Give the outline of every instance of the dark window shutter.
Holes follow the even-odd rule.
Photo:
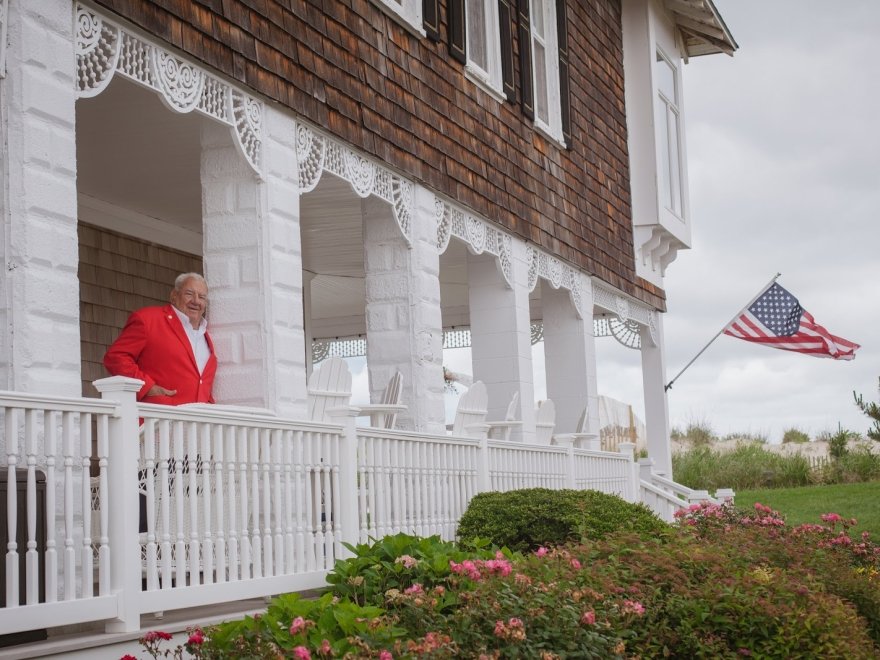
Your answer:
[[[423,0],[423,26],[427,35],[432,41],[440,41],[440,21],[439,0]]]
[[[466,64],[466,31],[465,0],[449,0],[448,5],[448,20],[449,24],[448,35],[448,43],[450,55],[461,63]]]
[[[534,101],[532,67],[530,23],[530,5],[529,0],[518,0],[518,32],[521,87],[521,104],[524,115],[530,119],[534,119]]]
[[[509,102],[515,102],[516,98],[514,75],[514,69],[512,31],[512,10],[509,0],[498,0],[502,74],[503,92]]]
[[[562,131],[565,142],[568,149],[572,149],[571,119],[570,96],[569,67],[566,10],[566,0],[556,0],[556,10],[558,39],[560,86],[560,103]]]

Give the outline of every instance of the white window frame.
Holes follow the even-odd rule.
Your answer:
[[[465,67],[466,75],[475,82],[501,101],[505,100],[506,96],[503,91],[502,77],[500,33],[498,7],[498,3],[493,0],[465,0],[466,42],[467,62]],[[472,61],[470,43],[476,34],[482,36],[485,44],[487,57],[487,69]],[[478,2],[483,3],[485,10],[485,23],[484,30],[475,30],[470,23],[469,6],[470,2]]]
[[[544,35],[537,33],[536,10],[536,2],[530,2],[530,28],[534,114],[535,125],[553,139],[564,144],[561,110],[559,60],[556,8],[556,0],[542,0]],[[547,108],[547,119],[541,118],[538,110],[539,102],[538,68],[536,58],[536,43],[543,48],[545,58],[544,73],[546,81],[546,95],[543,100]]]
[[[654,88],[656,103],[656,119],[658,201],[660,207],[684,222],[686,198],[684,160],[684,148],[682,132],[681,107],[681,70],[666,53],[658,45],[652,66],[656,73],[656,67],[662,62],[672,70],[675,98],[670,99],[661,89],[659,76],[655,76]],[[661,160],[665,154],[669,158],[665,168]],[[674,145],[668,138],[674,132],[675,136]],[[670,174],[667,181],[663,175],[664,170]]]
[[[426,36],[423,24],[423,4],[422,0],[374,0],[372,1],[393,18],[400,22],[404,27],[422,37]]]

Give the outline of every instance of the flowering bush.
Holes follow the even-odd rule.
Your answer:
[[[820,657],[872,658],[880,656],[880,550],[867,536],[851,538],[852,521],[830,512],[818,524],[789,527],[777,512],[758,504],[754,511],[705,504],[691,506],[679,515],[679,527],[660,536],[630,532],[611,533],[601,539],[554,547],[541,546],[525,555],[491,550],[484,545],[468,548],[440,541],[399,535],[353,548],[357,556],[338,563],[328,579],[331,591],[310,602],[291,594],[274,600],[264,615],[189,633],[187,651],[201,658],[263,657],[314,658],[500,658],[758,657],[767,658]],[[153,632],[144,637],[145,648],[156,657],[165,634]]]

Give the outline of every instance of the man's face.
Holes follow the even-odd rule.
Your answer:
[[[207,304],[208,289],[205,283],[194,278],[190,278],[182,284],[180,290],[172,289],[171,296],[171,304],[180,311],[186,315],[194,328],[198,327],[206,310]]]

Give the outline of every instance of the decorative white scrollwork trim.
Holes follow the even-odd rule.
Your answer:
[[[594,304],[609,312],[616,314],[621,322],[633,321],[643,326],[650,326],[650,317],[656,312],[646,305],[626,297],[610,288],[607,284],[594,279],[592,283]]]
[[[512,287],[512,261],[513,237],[492,225],[487,221],[435,196],[435,205],[437,222],[437,245],[441,254],[447,249],[450,237],[454,236],[465,242],[474,254],[490,253],[498,259],[498,265],[508,287]]]
[[[201,97],[205,82],[205,72],[192,64],[159,48],[152,48],[151,53],[151,61],[153,77],[160,92],[162,100],[173,110],[182,113],[188,113],[197,107]]]
[[[620,343],[628,348],[637,349],[641,349],[641,327],[637,322],[632,320],[622,321],[615,315],[598,315],[594,320],[594,336],[599,337],[612,336]]]
[[[657,312],[654,310],[649,310],[648,321],[647,326],[649,330],[649,335],[652,347],[657,347],[659,344],[659,333]]]
[[[578,270],[564,263],[557,258],[536,248],[530,247],[529,254],[530,263],[529,268],[529,284],[530,290],[534,290],[539,277],[548,282],[553,289],[563,288],[569,291],[571,300],[579,319],[583,317],[581,283],[581,276]]]
[[[101,94],[116,73],[158,93],[169,108],[180,113],[198,112],[230,127],[245,158],[257,174],[261,176],[262,128],[263,103],[257,99],[212,75],[200,66],[173,53],[160,45],[150,42],[89,8],[77,3],[75,18],[76,42],[76,92],[79,99]]]
[[[370,160],[334,139],[319,133],[306,124],[297,121],[296,136],[296,149],[300,189],[303,194],[314,189],[326,171],[348,182],[359,197],[364,198],[374,195],[391,204],[398,225],[407,243],[411,244],[413,210],[415,201],[415,186],[411,181]]]

